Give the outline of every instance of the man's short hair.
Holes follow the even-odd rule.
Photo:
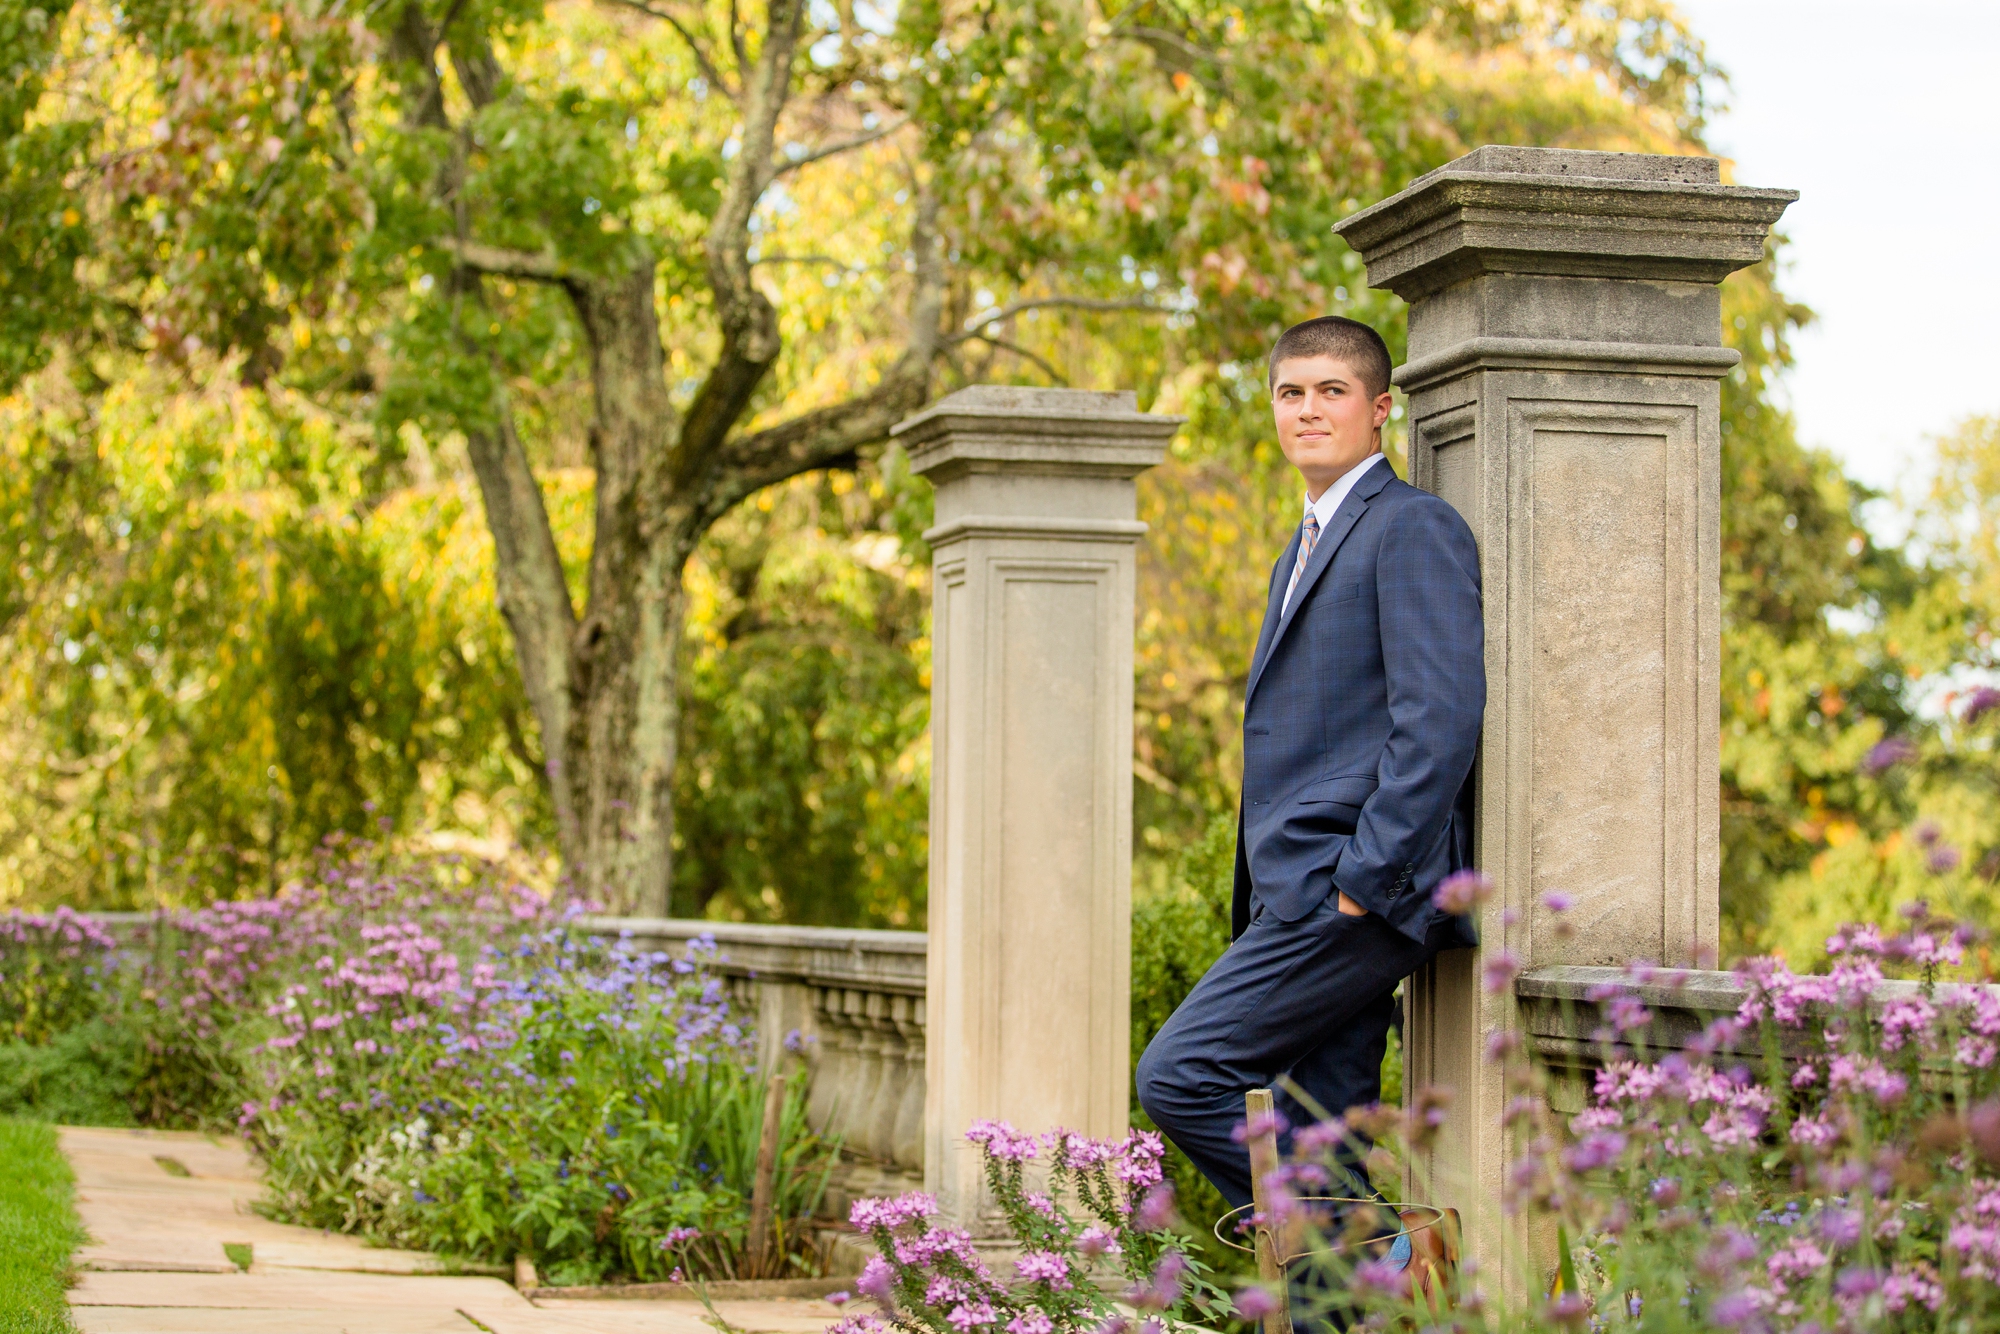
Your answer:
[[[1344,362],[1362,379],[1372,400],[1389,389],[1392,364],[1385,342],[1377,332],[1365,324],[1341,316],[1322,316],[1291,326],[1279,337],[1270,355],[1267,377],[1267,390],[1275,389],[1276,366],[1285,359],[1328,355]]]

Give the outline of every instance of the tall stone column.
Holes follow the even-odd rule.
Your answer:
[[[1002,1118],[1033,1132],[1060,1126],[1106,1137],[1124,1132],[1128,1110],[1132,711],[1135,545],[1146,525],[1136,520],[1135,475],[1160,461],[1181,419],[1138,413],[1133,394],[978,386],[951,395],[896,428],[915,469],[936,487],[936,525],[925,536],[934,549],[929,927],[924,1154],[926,1184],[960,1223],[988,1231],[979,1158],[962,1133],[977,1118]]]
[[[1366,260],[1369,283],[1409,302],[1408,360],[1394,378],[1409,397],[1411,480],[1448,500],[1470,524],[1481,550],[1489,695],[1477,776],[1476,861],[1498,884],[1479,922],[1483,950],[1448,953],[1414,981],[1408,1014],[1408,1087],[1447,1086],[1456,1091],[1449,1129],[1426,1166],[1432,1195],[1468,1212],[1476,1243],[1496,1247],[1505,1146],[1499,1074],[1482,1056],[1486,1036],[1512,1023],[1513,998],[1481,989],[1482,959],[1504,948],[1524,965],[1655,962],[1689,967],[1712,957],[1718,934],[1720,380],[1740,358],[1722,345],[1719,282],[1762,257],[1767,232],[1797,192],[1722,186],[1715,159],[1488,146],[1445,166],[1335,228]],[[1559,889],[1575,898],[1560,935],[1540,896]]]

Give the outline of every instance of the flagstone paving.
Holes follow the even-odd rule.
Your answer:
[[[73,1319],[83,1334],[519,1334],[719,1334],[705,1307],[684,1300],[576,1301],[545,1295],[535,1301],[498,1278],[449,1273],[443,1260],[427,1253],[370,1247],[349,1236],[271,1222],[250,1211],[260,1187],[256,1165],[241,1145],[192,1133],[64,1127],[60,1141],[76,1172],[78,1209],[91,1240],[76,1256],[82,1276],[70,1294]],[[715,1311],[731,1334],[818,1334],[841,1313],[817,1299],[716,1300]]]

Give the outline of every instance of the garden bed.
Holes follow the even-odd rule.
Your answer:
[[[314,872],[271,899],[217,904],[121,925],[120,940],[73,912],[0,917],[0,1067],[36,1072],[0,1090],[26,1115],[65,1116],[86,1084],[102,1120],[223,1129],[244,1136],[264,1165],[266,1216],[510,1271],[525,1256],[551,1285],[816,1277],[820,1265],[809,1227],[836,1150],[808,1131],[800,1092],[776,1102],[771,1245],[753,1259],[747,1233],[767,1092],[754,1034],[711,969],[712,944],[671,957],[572,929],[574,910],[452,857],[399,862],[362,845],[331,849]],[[67,1070],[60,1058],[73,1049],[90,1060]]]

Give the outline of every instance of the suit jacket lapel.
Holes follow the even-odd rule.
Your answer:
[[[1261,670],[1280,619],[1284,589],[1302,537],[1301,528],[1295,528],[1292,538],[1274,567],[1267,602],[1267,611],[1262,623],[1251,666],[1250,682],[1253,686]]]
[[[1246,691],[1246,705],[1268,663],[1277,650],[1288,628],[1295,620],[1319,577],[1331,563],[1337,550],[1372,500],[1395,475],[1386,460],[1371,467],[1342,502],[1326,530],[1318,541],[1287,607],[1262,648],[1262,657],[1256,664]],[[1273,609],[1283,597],[1282,585],[1274,590]],[[1288,552],[1295,550],[1297,537]]]

